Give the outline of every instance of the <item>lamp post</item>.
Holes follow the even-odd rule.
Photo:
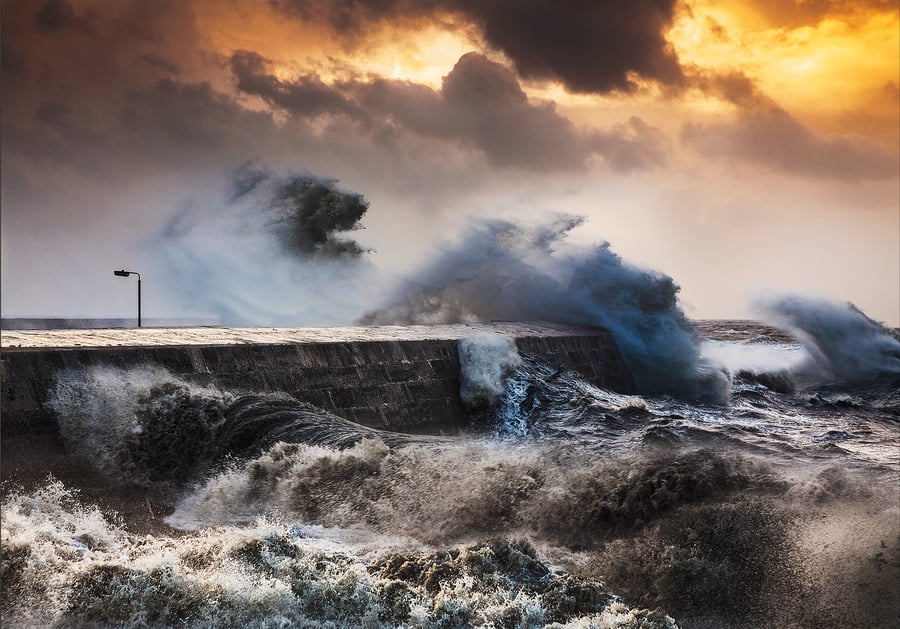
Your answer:
[[[127,277],[133,274],[137,276],[137,327],[141,328],[141,278],[140,273],[133,271],[128,271],[124,270],[114,270],[114,276]]]

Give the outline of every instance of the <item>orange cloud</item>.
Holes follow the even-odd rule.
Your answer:
[[[364,37],[354,37],[352,42],[319,23],[286,18],[283,14],[276,12],[268,1],[252,0],[241,5],[200,2],[195,10],[198,26],[214,50],[225,58],[240,50],[252,50],[275,63],[274,72],[285,81],[313,70],[326,80],[335,80],[351,76],[368,75],[414,81],[438,88],[442,78],[462,55],[476,47],[467,30],[442,21],[423,21],[376,22],[368,26]]]
[[[855,133],[887,137],[897,128],[898,106],[882,96],[886,85],[897,82],[900,71],[900,14],[895,5],[883,3],[814,2],[790,3],[756,0],[743,3],[726,3],[715,0],[693,0],[677,19],[667,35],[675,47],[682,64],[722,73],[739,72],[752,79],[759,89],[819,131]],[[847,112],[865,112],[865,116],[851,115]],[[873,117],[880,122],[873,126]]]

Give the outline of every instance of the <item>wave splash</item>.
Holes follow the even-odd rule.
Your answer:
[[[461,397],[464,404],[471,409],[494,406],[507,388],[506,381],[521,364],[521,359],[513,339],[502,335],[483,332],[459,340]]]
[[[868,317],[852,303],[839,303],[826,300],[796,296],[786,296],[761,302],[759,306],[765,316],[774,324],[788,332],[802,343],[809,356],[807,361],[793,370],[799,378],[815,381],[836,381],[852,385],[859,385],[900,378],[900,338],[889,329]]]
[[[726,402],[730,390],[726,374],[702,357],[692,325],[677,304],[678,287],[670,276],[628,265],[605,243],[585,252],[563,247],[566,235],[583,222],[581,218],[562,216],[556,221],[527,227],[504,221],[483,221],[470,228],[461,242],[444,250],[417,276],[405,284],[384,307],[367,314],[360,322],[368,324],[461,322],[499,320],[543,320],[576,325],[604,327],[612,333],[641,393],[673,395],[687,399]]]
[[[284,394],[259,394],[239,395],[210,386],[200,386],[186,382],[157,367],[141,367],[124,370],[108,367],[92,367],[87,369],[60,372],[48,402],[58,419],[61,435],[71,456],[88,462],[106,477],[120,485],[145,487],[168,492],[210,471],[229,457],[250,457],[279,442],[302,443],[339,448],[350,447],[366,439],[379,439],[392,447],[408,443],[412,437],[365,427]],[[416,441],[441,441],[435,437],[416,437]]]

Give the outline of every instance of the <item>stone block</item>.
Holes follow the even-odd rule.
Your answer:
[[[435,426],[452,431],[468,423],[459,396],[459,356],[457,340],[410,339],[348,342],[319,342],[209,346],[23,350],[4,351],[0,373],[2,381],[3,425],[29,426],[28,430],[45,429],[54,422],[43,405],[56,373],[61,369],[101,364],[124,368],[154,363],[195,383],[211,384],[236,393],[283,391],[303,401],[374,426],[433,432]],[[520,352],[539,356],[553,364],[567,366],[583,374],[588,380],[617,390],[630,391],[630,376],[619,358],[613,336],[602,331],[564,336],[555,333],[542,337],[538,327],[522,326],[527,335],[515,339]]]
[[[429,362],[433,377],[441,379],[448,378],[454,378],[458,379],[460,375],[460,366],[458,362],[447,359],[432,359]]]

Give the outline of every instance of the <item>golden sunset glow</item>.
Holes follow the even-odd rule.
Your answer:
[[[763,93],[812,127],[821,131],[863,134],[892,141],[897,102],[891,87],[900,81],[900,11],[846,10],[843,14],[825,15],[812,23],[784,24],[776,11],[788,14],[789,7],[767,8],[769,14],[751,3],[693,0],[682,5],[666,35],[686,72],[742,73]],[[268,3],[257,0],[237,11],[227,4],[200,1],[195,8],[198,29],[214,53],[226,58],[238,50],[251,49],[271,61],[272,75],[284,82],[312,72],[326,82],[354,78],[380,77],[417,83],[439,90],[443,78],[462,55],[483,45],[476,34],[449,13],[438,20],[383,22],[370,25],[364,36],[335,34],[316,24],[285,20]],[[641,88],[631,94],[575,94],[559,81],[524,81],[523,86],[533,99],[552,102],[582,124],[608,124],[625,107],[647,112],[659,108],[661,93],[656,84],[634,77]],[[734,108],[717,95],[689,89],[678,96],[684,111],[700,115],[724,115]],[[848,115],[849,111],[866,108],[867,116]],[[493,58],[504,60],[503,54],[494,52]]]
[[[742,72],[781,105],[815,126],[833,130],[856,131],[843,114],[848,110],[869,105],[876,100],[886,85],[896,81],[900,72],[900,11],[827,16],[815,25],[770,28],[761,17],[744,5],[698,0],[691,4],[691,10],[682,12],[667,35],[684,64],[721,72]],[[878,114],[888,116],[893,115],[893,109],[882,106]],[[834,117],[842,117],[843,123],[835,122]]]
[[[429,26],[414,30],[386,30],[381,33],[375,45],[364,51],[355,59],[361,70],[369,74],[424,84],[436,88],[440,87],[442,79],[461,56],[474,48],[473,43],[458,32],[448,32],[433,26]]]
[[[367,31],[365,39],[349,38],[346,42],[318,26],[296,22],[287,24],[263,2],[253,11],[237,13],[220,4],[203,5],[197,13],[199,28],[217,54],[227,57],[237,50],[251,49],[272,61],[274,74],[281,80],[289,80],[312,71],[327,82],[345,78],[349,75],[382,77],[419,83],[439,88],[442,79],[460,56],[477,47],[463,28],[448,30],[432,23],[404,24],[382,24]]]

